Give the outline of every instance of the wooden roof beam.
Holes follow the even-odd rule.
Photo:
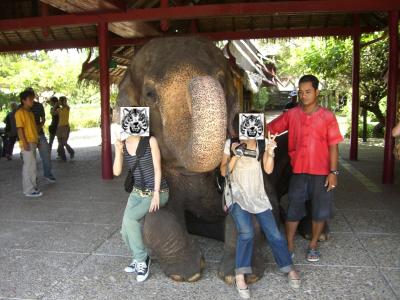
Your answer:
[[[127,10],[127,6],[125,2],[121,0],[85,0],[86,3],[84,5],[88,8],[93,8],[89,10],[86,11],[90,12],[97,11],[106,11],[110,10],[121,11],[125,11]],[[67,1],[63,0],[40,0],[42,5],[43,4],[50,5],[63,10],[67,7],[69,8],[72,6],[74,6],[73,2],[64,3]],[[81,7],[79,6],[75,6],[78,11]]]
[[[117,9],[122,11],[126,11],[127,10],[127,6],[125,2],[121,0],[102,0],[102,2],[106,2],[107,3],[111,6],[114,6],[116,10]]]
[[[219,4],[191,6],[183,6],[162,8],[128,9],[124,12],[108,12],[96,14],[82,14],[78,16],[69,14],[43,17],[37,17],[3,20],[0,21],[0,30],[15,30],[25,28],[34,28],[44,26],[59,26],[83,24],[96,24],[100,22],[106,22],[110,23],[128,21],[158,21],[164,19],[188,19],[214,17],[257,16],[284,13],[303,14],[331,12],[332,13],[358,13],[378,11],[396,11],[400,9],[400,2],[391,0],[356,0],[352,1],[344,0],[327,1],[309,0],[302,1],[257,2],[245,3]]]
[[[243,31],[215,32],[198,33],[194,35],[205,37],[215,41],[222,40],[258,39],[265,38],[307,37],[314,36],[349,36],[353,35],[356,29],[353,27],[333,27],[331,28],[317,28],[285,29],[263,30]],[[66,48],[82,48],[97,47],[98,45],[97,39],[85,39],[81,40],[44,41],[37,43],[30,43],[14,45],[0,45],[0,52],[24,52],[38,50],[63,49]],[[140,45],[145,43],[152,39],[151,37],[149,38],[137,38],[133,39],[115,38],[110,38],[110,46],[123,46]],[[173,34],[167,35],[164,37],[179,36],[193,36],[193,34]],[[377,30],[374,28],[364,28],[362,32],[373,32]]]

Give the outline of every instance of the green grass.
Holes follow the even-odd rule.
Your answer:
[[[100,127],[100,104],[76,104],[70,106],[70,112],[69,119],[71,130],[74,131],[84,128]],[[46,129],[51,124],[50,106],[45,106],[46,116]]]
[[[101,114],[100,104],[89,104],[83,105],[77,105],[71,106],[70,115],[70,124],[71,130],[75,130],[83,128],[87,128],[98,127],[100,126],[100,112]]]

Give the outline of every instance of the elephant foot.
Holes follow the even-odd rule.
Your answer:
[[[329,233],[322,233],[319,238],[318,241],[319,242],[324,242],[329,240]],[[310,240],[311,240],[312,237],[311,234],[305,234],[304,237],[305,239]]]
[[[252,284],[256,282],[262,278],[256,274],[252,273],[254,274],[249,274],[246,276],[246,280],[247,284]]]
[[[146,245],[157,258],[165,274],[173,280],[178,282],[187,281],[192,282],[198,280],[201,276],[201,272],[204,267],[204,260],[199,248],[193,238],[187,234],[186,229],[178,221],[175,215],[168,211],[162,209],[156,213],[146,215],[143,231],[144,240]]]
[[[175,263],[172,263],[160,261],[161,266],[167,276],[173,280],[178,282],[182,282],[186,281],[189,282],[193,282],[198,281],[201,277],[202,267],[199,259],[198,263],[194,262],[190,262],[183,260],[179,261],[175,261]]]
[[[177,282],[182,282],[186,281],[184,277],[180,275],[170,275],[169,277],[173,280]],[[201,277],[201,273],[196,273],[198,274],[195,274],[191,277],[186,280],[189,282],[193,282],[198,281]]]
[[[219,277],[223,279],[225,283],[229,284],[227,285],[232,285],[234,284],[235,276],[233,275],[228,275],[222,278],[220,273],[219,276]]]
[[[173,280],[177,282],[184,282],[185,280],[185,278],[182,276],[177,274],[173,274],[168,276]],[[194,282],[199,280],[201,277],[201,273],[199,272],[190,277],[186,279],[186,281],[190,282]],[[205,267],[205,261],[203,257],[201,257],[200,266],[201,272]]]
[[[254,274],[250,274],[246,275],[246,280],[247,284],[252,284],[260,280],[261,276],[258,275],[253,273]],[[227,275],[222,278],[221,276],[222,274],[218,273],[219,277],[223,279],[225,283],[229,285],[234,285],[235,275]]]
[[[235,258],[234,253],[230,253],[225,255],[220,265],[218,273],[218,277],[231,286],[234,282],[235,278],[234,265],[235,267]],[[251,284],[256,282],[262,277],[265,270],[266,261],[265,256],[261,251],[255,251],[258,252],[258,257],[253,255],[252,272],[254,273],[246,275],[246,283]]]
[[[186,281],[183,279],[185,278],[180,275],[170,275],[169,278],[170,278],[174,281],[178,282],[182,282]]]
[[[232,251],[226,251],[220,263],[218,271],[218,277],[222,280],[228,284],[233,284],[235,276],[234,270],[235,264],[235,254],[234,249],[228,249]]]

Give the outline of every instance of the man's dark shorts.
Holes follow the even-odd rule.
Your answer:
[[[325,181],[327,176],[323,175],[297,174],[293,174],[290,181],[288,197],[289,202],[287,216],[287,221],[300,221],[306,214],[306,207],[305,203],[307,200],[311,200],[312,218],[313,221],[326,221],[333,217],[333,191],[327,191],[327,187],[325,187]]]

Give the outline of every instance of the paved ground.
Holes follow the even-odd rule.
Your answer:
[[[150,278],[142,284],[136,283],[134,277],[124,273],[123,269],[130,260],[126,249],[119,235],[120,224],[127,195],[122,189],[122,178],[104,182],[100,178],[100,148],[96,129],[73,134],[71,141],[73,146],[77,148],[76,160],[66,163],[54,161],[53,165],[57,183],[49,184],[40,179],[40,186],[44,193],[43,198],[29,200],[21,195],[20,178],[21,163],[16,154],[13,161],[0,160],[0,299],[237,299],[236,292],[217,278],[217,265],[222,253],[222,242],[201,238],[197,238],[206,258],[206,266],[202,279],[195,283],[176,283],[165,277],[156,261],[153,265]],[[336,216],[332,223],[332,239],[321,244],[322,258],[318,264],[309,264],[304,259],[305,240],[298,238],[295,262],[302,275],[303,287],[297,291],[291,291],[274,264],[268,264],[264,278],[252,286],[253,299],[400,299],[400,166],[398,162],[396,185],[386,186],[380,185],[382,152],[381,146],[360,146],[360,162],[347,161],[348,143],[341,145],[341,165],[340,186],[336,192]]]

